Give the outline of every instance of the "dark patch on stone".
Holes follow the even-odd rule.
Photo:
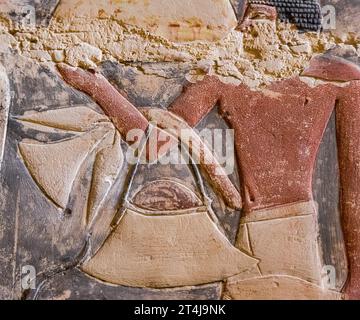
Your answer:
[[[330,265],[336,267],[336,289],[341,290],[346,280],[347,274],[346,258],[341,225],[340,220],[340,214],[339,193],[340,187],[339,178],[338,155],[336,140],[336,128],[335,113],[333,113],[326,130],[318,152],[313,178],[313,187],[314,199],[318,204],[319,224],[323,259],[325,265]],[[344,248],[341,250],[334,250],[334,248]]]
[[[32,27],[32,23],[35,22],[36,26],[48,26],[54,12],[60,0],[20,0],[15,3],[16,7],[12,10],[7,13],[7,14],[13,22],[17,29]]]
[[[92,279],[74,267],[72,270],[61,273],[50,279],[47,282],[37,297],[40,300],[54,299],[55,298],[62,299],[81,300],[85,299],[96,300],[218,300],[221,296],[220,284],[207,285],[203,286],[188,288],[168,289],[158,290],[143,288],[134,288],[119,286],[110,286]]]
[[[318,0],[249,0],[249,4],[263,4],[276,7],[278,13],[278,17],[281,21],[295,24],[300,30],[309,31],[319,31],[321,28],[322,20],[321,9]]]
[[[137,107],[167,107],[175,98],[181,92],[182,86],[185,81],[185,76],[187,69],[179,68],[179,65],[175,63],[160,63],[162,72],[164,72],[166,77],[155,76],[163,80],[152,84],[152,90],[146,91],[141,91],[137,90],[140,78],[144,81],[148,81],[150,85],[154,76],[148,75],[134,66],[126,66],[115,62],[107,61],[102,63],[99,71],[119,90],[126,95],[126,98]]]
[[[246,9],[247,0],[230,0],[231,3],[233,7],[239,23],[240,22],[241,22],[244,17],[244,16]]]

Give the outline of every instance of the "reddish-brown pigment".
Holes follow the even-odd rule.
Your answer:
[[[223,117],[235,131],[235,141],[239,166],[242,179],[242,192],[246,214],[251,214],[252,210],[312,199],[312,175],[318,148],[329,119],[335,109],[337,118],[341,180],[342,219],[349,262],[349,279],[344,291],[349,299],[360,299],[360,124],[360,73],[360,69],[343,59],[327,56],[314,59],[304,75],[326,80],[350,82],[348,86],[343,87],[328,83],[312,88],[297,77],[277,82],[260,91],[253,91],[243,85],[237,86],[224,84],[214,77],[207,77],[202,81],[185,88],[184,93],[170,106],[170,111],[178,115],[194,127],[217,103]]]

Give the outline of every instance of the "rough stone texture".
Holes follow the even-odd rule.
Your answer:
[[[54,15],[58,19],[69,21],[79,18],[98,18],[111,17],[125,24],[138,27],[143,28],[151,34],[158,35],[170,40],[175,41],[209,40],[211,41],[223,38],[232,29],[236,26],[236,18],[233,10],[228,0],[198,0],[195,2],[190,0],[179,1],[157,0],[148,1],[144,0],[140,1],[117,1],[111,2],[104,0],[94,0],[85,2],[81,1],[64,0],[60,2]]]
[[[309,31],[317,31],[321,29],[321,16],[320,5],[318,0],[304,0],[300,1],[296,0],[249,0],[249,4],[264,4],[276,7],[278,14],[279,19],[285,22],[289,22],[295,24],[299,29]]]
[[[232,283],[232,279],[229,280],[227,291],[223,294],[229,299],[248,300],[252,300],[255,295],[260,300],[339,300],[340,296],[338,292],[330,291],[324,292],[322,288],[310,283],[294,277],[285,277],[270,276],[262,278],[254,278]]]
[[[47,26],[51,19],[53,15],[55,9],[59,2],[59,0],[17,0],[13,1],[0,1],[0,9],[1,13],[11,19],[14,24],[21,30],[24,26],[31,28],[33,23],[38,26]]]
[[[7,130],[7,125],[8,117],[10,102],[10,88],[8,76],[7,77],[6,71],[2,65],[0,65],[0,94],[1,98],[0,105],[0,170],[4,153],[5,142]]]
[[[93,1],[0,1],[0,199],[0,297],[4,299],[268,299],[360,299],[359,240],[359,109],[359,40],[354,19],[359,13],[355,1],[332,1],[338,11],[338,29],[319,34],[304,32],[275,20],[274,9],[254,7],[247,17],[249,23],[241,25],[245,9],[243,1],[199,1],[195,2],[169,1],[135,2]],[[190,135],[198,139],[196,128],[235,128],[236,159],[234,173],[216,176],[219,162],[208,165],[205,160],[219,158],[198,145],[190,147],[200,155],[200,164],[129,163],[124,156],[135,147],[123,139],[132,128],[139,128],[151,135],[165,133],[170,142],[156,147],[176,148],[181,127],[190,128]],[[30,265],[36,269],[36,291],[20,287],[24,276],[21,267]],[[335,267],[335,286],[328,290],[324,287],[322,265]],[[157,120],[159,128],[154,130],[150,120]],[[142,153],[149,158],[147,142]],[[31,5],[36,13],[33,22]]]
[[[344,0],[340,1],[334,0],[321,0],[321,5],[324,7],[329,5],[334,7],[336,14],[336,28],[334,31],[334,33],[341,37],[346,37],[347,32],[354,33],[358,35],[360,34],[360,26],[353,21],[359,21],[360,15],[358,8],[359,5],[357,0]],[[326,15],[330,12],[325,12]]]
[[[130,63],[177,62],[188,65],[189,72],[188,77],[197,80],[206,73],[210,73],[225,77],[226,82],[245,83],[252,87],[257,87],[278,79],[298,74],[306,67],[313,54],[320,53],[331,48],[336,44],[342,45],[346,43],[356,49],[356,40],[350,34],[340,38],[330,33],[323,33],[319,35],[312,33],[299,33],[296,29],[264,19],[256,19],[249,29],[243,34],[233,30],[223,39],[215,42],[203,41],[197,41],[189,43],[176,43],[148,33],[141,29],[128,28],[114,19],[90,18],[83,17],[70,22],[52,19],[48,27],[38,27],[34,33],[34,28],[19,30],[18,26],[5,19],[1,20],[1,34],[4,50],[11,48],[17,49],[25,56],[45,63],[69,61],[70,64],[90,67],[101,62],[96,60],[102,57],[102,61],[111,60]],[[163,70],[150,70],[144,67],[144,72],[163,73]],[[298,50],[299,46],[308,50]],[[221,15],[221,11],[217,11],[217,15]]]

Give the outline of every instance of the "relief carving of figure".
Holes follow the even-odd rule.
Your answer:
[[[19,142],[18,152],[27,170],[43,194],[61,211],[66,212],[76,179],[80,179],[85,168],[91,171],[91,180],[82,220],[88,241],[77,267],[90,277],[112,285],[142,288],[164,289],[222,283],[222,299],[360,299],[360,234],[360,192],[358,186],[360,178],[360,67],[354,62],[339,56],[336,48],[313,56],[302,73],[283,77],[280,69],[276,80],[256,89],[248,83],[232,83],[211,72],[205,72],[192,83],[187,83],[180,94],[164,108],[134,106],[122,91],[90,62],[85,66],[70,66],[62,61],[56,64],[56,75],[78,94],[89,96],[102,109],[102,113],[85,106],[25,113],[13,119],[27,128],[49,132],[60,130],[71,135],[66,138],[47,143],[25,138]],[[341,291],[324,285],[323,263],[319,235],[318,210],[312,190],[314,168],[321,141],[333,114],[335,115],[340,177],[341,220],[348,265],[348,278]],[[238,24],[235,32],[242,37],[255,37],[259,30],[275,31],[279,19],[288,23],[289,30],[299,29],[312,35],[313,39],[321,35],[321,9],[316,0],[304,1],[304,7],[311,17],[299,18],[296,14],[299,4],[289,1],[285,11],[281,1],[235,1]],[[150,139],[160,135],[166,139],[157,140],[154,162],[158,161],[168,152],[185,144],[191,152],[189,168],[194,174],[199,192],[192,190],[183,180],[159,177],[134,189],[134,180],[139,174],[139,159],[149,160],[151,151]],[[240,179],[239,187],[227,174],[217,158],[195,129],[216,108],[227,126],[234,131],[236,162]],[[230,240],[203,185],[208,183],[227,211],[240,212],[235,241]],[[276,50],[286,45],[260,35],[250,50],[263,63],[261,52]],[[126,177],[116,211],[104,212],[103,207],[124,171]],[[0,118],[10,98],[7,92],[8,81],[0,68],[1,101]],[[129,150],[137,151],[137,162],[128,165],[126,155]],[[143,137],[129,141],[129,135],[139,129]],[[202,29],[198,34],[209,41],[209,34]],[[66,4],[56,10],[66,17]],[[173,32],[157,29],[162,35],[173,36]],[[180,134],[185,129],[192,144]],[[182,39],[188,35],[185,31],[177,35]],[[297,50],[307,50],[306,46],[298,45]],[[0,125],[0,152],[3,133]],[[267,68],[277,68],[276,62]]]

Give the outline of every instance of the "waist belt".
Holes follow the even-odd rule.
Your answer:
[[[301,216],[312,215],[316,213],[316,202],[312,201],[307,201],[287,204],[266,209],[261,209],[253,211],[241,218],[240,223],[243,224],[254,222],[292,217],[297,216]]]

